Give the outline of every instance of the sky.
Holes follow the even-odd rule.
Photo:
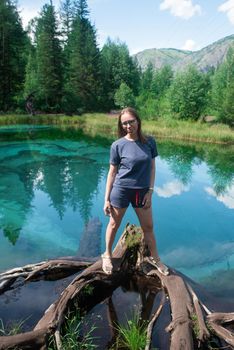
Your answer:
[[[97,31],[97,39],[100,49],[109,37],[113,40],[118,39],[122,42],[126,43],[132,55],[143,50],[153,48],[172,48],[196,51],[226,36],[234,34],[234,0],[88,0],[87,3],[89,8],[91,24],[94,24]],[[18,0],[18,7],[25,27],[29,20],[38,14],[45,3],[49,3],[49,0]],[[60,0],[52,0],[57,10],[60,8]]]

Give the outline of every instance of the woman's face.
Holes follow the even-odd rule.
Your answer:
[[[125,112],[121,117],[121,122],[123,130],[127,133],[125,134],[129,134],[129,136],[133,137],[137,135],[138,127],[138,122],[134,116],[128,112]]]

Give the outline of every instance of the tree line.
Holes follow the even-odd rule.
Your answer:
[[[43,6],[39,16],[30,21],[27,30],[24,30],[16,3],[12,0],[0,0],[0,113],[12,111],[21,113],[25,111],[25,101],[29,95],[33,98],[35,108],[39,111],[49,113],[65,113],[69,115],[87,112],[108,111],[130,105],[136,107],[144,118],[172,117],[176,118],[197,120],[202,116],[212,114],[220,121],[233,126],[234,120],[234,48],[230,48],[224,62],[216,69],[211,69],[207,72],[200,72],[195,66],[190,66],[184,70],[176,73],[167,65],[155,71],[150,63],[143,71],[139,66],[134,58],[130,55],[127,45],[117,40],[113,41],[109,38],[101,49],[98,47],[96,30],[90,19],[87,0],[63,0],[57,13],[51,0]]]

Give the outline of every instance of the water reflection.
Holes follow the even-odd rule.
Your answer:
[[[169,166],[170,171],[172,172],[175,178],[179,180],[183,185],[187,185],[191,182],[194,171],[193,167],[198,166],[205,162],[208,168],[207,172],[211,179],[215,193],[219,195],[223,193],[230,187],[233,182],[234,176],[234,146],[202,144],[201,143],[193,144],[189,143],[183,144],[176,142],[167,141],[159,142],[160,158],[166,161]]]
[[[78,252],[77,250],[77,255],[81,257],[87,257],[88,254],[91,257],[96,257],[100,255],[101,253],[101,236],[102,224],[100,220],[96,217],[97,218],[93,218],[86,224],[85,229],[81,237]]]
[[[193,173],[193,168],[192,170],[194,164],[199,164],[201,161],[201,159],[197,158],[197,152],[196,148],[193,144],[189,147],[186,145],[169,142],[160,143],[160,155],[161,159],[165,159],[168,165],[170,170],[174,175],[175,178],[184,185],[188,185],[191,181]]]
[[[53,131],[50,135],[38,134],[38,138],[46,136],[47,140],[35,142],[31,140],[31,134],[20,134],[20,138],[27,137],[27,142],[9,143],[1,142],[0,147],[1,175],[0,173],[0,196],[1,200],[0,215],[0,227],[3,231],[4,236],[8,238],[11,243],[15,244],[26,221],[34,209],[33,205],[33,201],[35,197],[35,192],[39,190],[46,194],[49,199],[49,205],[55,209],[61,221],[68,207],[72,208],[73,212],[79,210],[81,216],[85,225],[88,223],[91,213],[91,209],[93,202],[93,196],[97,190],[98,185],[103,172],[103,164],[95,156],[95,150],[87,151],[87,143],[77,141],[73,143],[69,141],[54,141],[48,140],[49,135],[52,139],[56,136]],[[14,128],[12,137],[14,138],[16,130]],[[6,134],[7,139],[9,139],[9,129]],[[2,133],[0,138],[4,138],[4,133]],[[90,148],[94,147],[91,143]]]
[[[156,187],[156,189],[155,190],[159,197],[168,198],[169,198],[176,195],[180,195],[184,192],[188,192],[190,188],[188,185],[184,185],[183,182],[176,180],[175,181],[171,181],[164,184],[163,185],[162,187]]]
[[[101,254],[104,237],[104,230],[106,223],[102,210],[106,175],[108,170],[110,141],[104,139],[88,137],[73,129],[64,130],[47,127],[30,130],[25,126],[21,129],[0,129],[0,160],[1,164],[0,181],[0,252],[2,259],[0,268],[24,263],[27,259],[33,261],[55,256],[73,254],[95,256]],[[157,194],[154,198],[154,204],[157,229],[159,236],[160,250],[164,259],[168,264],[178,268],[190,268],[214,264],[231,256],[234,247],[233,242],[234,176],[233,146],[186,144],[157,141],[160,157],[157,162],[157,185],[155,189]],[[127,221],[132,221],[133,216],[130,210],[127,216]]]
[[[216,191],[211,187],[205,187],[205,191],[211,196],[215,197],[218,201],[223,203],[226,207],[230,209],[234,209],[234,184],[231,186],[227,186],[223,191],[222,189],[222,193],[220,193]]]

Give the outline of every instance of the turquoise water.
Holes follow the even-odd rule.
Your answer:
[[[0,271],[13,267],[57,257],[70,255],[89,256],[99,256],[104,248],[105,228],[109,219],[103,215],[103,200],[108,167],[110,142],[104,139],[87,137],[75,130],[63,130],[46,126],[22,126],[0,127],[0,165]],[[185,144],[162,141],[158,142],[159,156],[157,160],[157,178],[153,198],[153,208],[156,236],[161,257],[165,262],[195,280],[206,285],[213,280],[213,276],[222,276],[222,286],[233,280],[234,262],[234,170],[233,147],[195,144]],[[120,236],[127,222],[138,223],[133,210],[129,208],[116,238]]]

